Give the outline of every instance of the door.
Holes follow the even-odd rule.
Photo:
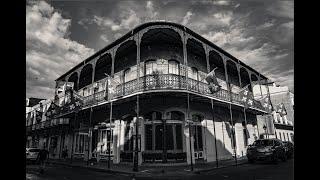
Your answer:
[[[203,159],[203,147],[202,130],[202,126],[200,125],[194,125],[192,129],[193,132],[192,132],[194,140],[194,153],[195,159]]]

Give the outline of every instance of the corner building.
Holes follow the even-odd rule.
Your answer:
[[[74,67],[56,80],[57,85],[66,82],[74,82],[73,90],[84,99],[84,103],[80,110],[76,112],[72,111],[57,115],[53,118],[68,119],[68,130],[62,135],[57,138],[58,144],[63,144],[68,150],[68,158],[98,161],[108,160],[109,152],[113,163],[133,162],[135,146],[135,126],[138,118],[139,149],[138,158],[138,164],[161,163],[194,163],[204,163],[236,157],[244,157],[246,153],[246,146],[254,141],[259,135],[256,116],[266,114],[261,105],[258,101],[254,101],[254,106],[245,110],[245,114],[238,94],[240,89],[249,84],[250,91],[264,81],[268,81],[266,77],[191,30],[181,25],[167,22],[150,22],[139,26]],[[216,67],[215,72],[222,89],[214,95],[210,93],[208,85],[204,79],[208,73]],[[64,107],[64,97],[62,93],[57,95],[55,102],[58,106]],[[114,89],[110,90],[108,81],[112,76]],[[28,133],[36,133],[35,130]]]

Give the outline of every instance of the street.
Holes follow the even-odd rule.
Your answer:
[[[237,167],[233,166],[209,171],[191,175],[181,177],[162,177],[158,176],[150,177],[138,177],[135,179],[182,179],[186,180],[201,179],[205,179],[226,180],[224,179],[233,180],[243,179],[250,180],[293,180],[293,159],[286,162],[279,162],[277,165],[268,163],[264,163],[244,164]],[[55,166],[49,165],[43,175],[33,172],[27,172],[26,179],[33,180],[82,180],[93,179],[100,180],[105,179],[126,180],[133,179],[128,175],[109,174],[104,172],[97,172],[90,170],[74,168],[70,167],[59,166]]]

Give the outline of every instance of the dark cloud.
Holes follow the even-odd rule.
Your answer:
[[[221,0],[217,1],[207,0],[197,1],[193,0],[181,1],[167,0],[163,1],[100,1],[96,2],[82,1],[78,2],[68,1],[54,1],[50,4],[42,2],[27,6],[27,95],[43,95],[43,97],[51,97],[54,79],[81,61],[87,56],[109,44],[141,23],[156,20],[165,20],[183,24],[214,43],[268,77],[282,85],[288,86],[292,91],[294,86],[293,79],[293,37],[294,33],[293,1],[280,1],[274,0],[266,1],[240,0],[236,1],[228,0]]]

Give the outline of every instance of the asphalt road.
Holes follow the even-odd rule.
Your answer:
[[[289,180],[293,180],[293,159],[286,162],[279,162],[277,165],[268,163],[262,163],[246,164],[238,166],[237,167],[233,166],[225,168],[212,170],[207,172],[203,172],[199,174],[191,175],[183,177],[161,177],[157,176],[145,178],[137,177],[136,180],[143,179],[172,179],[195,180],[203,179],[226,180]],[[45,173],[41,175],[37,173],[26,173],[26,179],[35,180],[94,180],[92,179],[101,180],[111,179],[120,180],[131,180],[132,177],[125,175],[118,175],[110,174],[103,172],[97,172],[89,170],[68,167],[58,166],[48,166]]]

